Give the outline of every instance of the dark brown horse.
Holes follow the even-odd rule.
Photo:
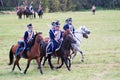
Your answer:
[[[61,64],[60,66],[56,67],[58,69],[58,68],[61,68],[63,64],[65,63],[68,70],[70,71],[70,66],[71,66],[70,59],[68,58],[68,56],[70,54],[71,45],[72,43],[75,43],[75,40],[73,39],[73,36],[71,34],[64,35],[63,41],[61,45],[61,48],[59,50],[55,52],[55,55],[56,57],[61,58],[62,63]],[[51,69],[53,70],[54,66],[52,65],[52,63],[51,63],[51,56],[52,56],[52,54],[49,54],[48,57],[45,57],[46,54],[46,46],[47,46],[47,43],[45,42],[41,45],[41,60],[40,61],[42,60],[43,56],[45,58],[43,63],[43,66],[48,58],[48,61]],[[46,41],[46,40],[45,40]]]
[[[38,34],[37,32],[33,40],[33,45],[32,45],[30,50],[26,52],[27,58],[28,59],[27,66],[24,72],[25,75],[27,71],[27,70],[29,67],[31,60],[34,59],[37,61],[38,66],[40,70],[40,73],[43,74],[43,73],[40,61],[40,44],[43,40],[42,34],[40,31]],[[18,46],[18,44],[14,45],[13,45],[10,50],[9,57],[10,61],[9,65],[11,65],[13,62],[14,57],[16,50]],[[15,56],[16,58],[14,62],[14,64],[12,70],[13,71],[14,71],[16,64],[17,66],[21,72],[21,69],[19,65],[19,61],[21,57],[19,56]],[[20,56],[20,51],[19,54]]]
[[[39,18],[42,18],[43,12],[43,10],[39,10],[38,13]]]
[[[22,19],[22,13],[23,15],[22,9],[21,9],[17,11],[17,15],[19,19]]]

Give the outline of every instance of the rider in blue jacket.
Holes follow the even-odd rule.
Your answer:
[[[16,57],[20,51],[22,52],[27,48],[28,51],[30,48],[31,43],[30,45],[31,41],[32,42],[34,35],[33,28],[32,24],[28,24],[30,25],[27,25],[28,29],[29,30],[25,31],[24,36],[22,40],[18,41],[18,47],[16,51]]]
[[[60,29],[60,24],[58,20],[57,22],[56,22],[53,24],[51,25],[54,26],[54,30],[51,30],[50,28],[49,34],[50,40],[46,48],[46,58],[48,54],[53,54],[54,56],[55,51],[58,50],[59,47],[62,41],[63,36],[62,35],[62,31]]]

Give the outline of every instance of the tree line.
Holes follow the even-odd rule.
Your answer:
[[[11,10],[16,9],[14,8],[21,5],[25,2],[29,3],[28,4],[33,1],[33,4],[32,4],[35,9],[38,5],[39,4],[41,4],[45,12],[51,12],[66,11],[73,11],[86,10],[91,9],[92,5],[94,5],[98,8],[107,9],[120,9],[120,0],[0,0],[0,10]]]

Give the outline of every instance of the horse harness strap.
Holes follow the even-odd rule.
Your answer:
[[[73,32],[76,33],[82,33],[80,32]]]
[[[81,42],[79,38],[78,39],[74,33],[74,36],[77,40]],[[78,31],[78,33],[79,33],[79,32]]]

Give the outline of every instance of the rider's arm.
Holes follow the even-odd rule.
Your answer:
[[[74,25],[73,28],[73,35],[75,31]]]
[[[27,30],[24,34],[24,40],[26,44],[28,42],[27,37],[28,39],[28,33]]]
[[[54,40],[55,37],[52,31],[50,29],[49,34],[49,36],[51,40]]]

